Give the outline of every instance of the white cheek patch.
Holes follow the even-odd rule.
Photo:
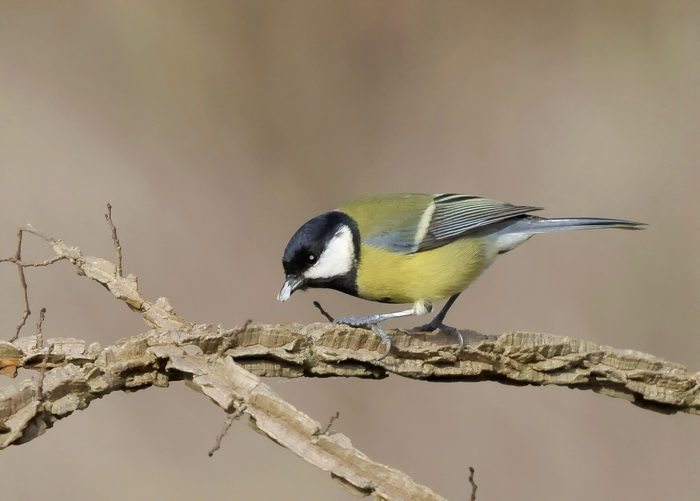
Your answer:
[[[349,226],[343,225],[336,233],[329,242],[319,257],[317,263],[306,271],[303,276],[308,279],[315,279],[330,278],[343,275],[351,271],[355,260],[355,256],[353,236]]]

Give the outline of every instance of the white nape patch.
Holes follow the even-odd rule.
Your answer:
[[[317,263],[310,268],[303,274],[304,278],[311,279],[331,278],[343,275],[351,271],[355,260],[355,255],[353,237],[351,229],[346,225],[342,225],[335,235],[331,238],[323,251],[319,257]]]

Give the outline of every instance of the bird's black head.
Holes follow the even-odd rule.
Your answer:
[[[337,210],[315,217],[300,227],[288,243],[283,256],[283,265],[286,281],[277,299],[284,301],[296,290],[311,287],[322,287],[333,288],[353,294],[355,290],[355,278],[356,266],[359,255],[359,235],[356,222],[347,215]]]

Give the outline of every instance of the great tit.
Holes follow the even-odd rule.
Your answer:
[[[285,302],[295,291],[310,288],[329,288],[368,300],[386,303],[412,303],[411,309],[362,317],[347,317],[334,320],[339,323],[370,326],[387,344],[386,353],[390,351],[391,339],[376,325],[388,319],[430,313],[435,302],[446,299],[446,304],[429,324],[419,327],[422,331],[441,328],[447,312],[457,298],[498,256],[515,248],[536,234],[554,231],[602,228],[642,229],[646,224],[616,219],[586,218],[550,219],[528,215],[540,207],[518,206],[481,197],[456,194],[385,194],[364,197],[309,220],[293,235],[284,252],[283,265],[286,279],[277,299]]]

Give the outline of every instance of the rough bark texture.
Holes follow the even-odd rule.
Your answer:
[[[341,433],[323,431],[323,426],[284,401],[260,380],[260,376],[384,378],[391,374],[418,379],[453,381],[497,381],[509,384],[557,385],[585,389],[627,400],[653,411],[700,413],[698,374],[690,372],[683,366],[637,351],[617,349],[567,337],[523,332],[508,332],[496,338],[462,330],[467,345],[461,350],[451,343],[449,333],[414,333],[391,331],[394,346],[388,358],[380,360],[384,347],[373,332],[343,325],[321,324],[247,325],[240,329],[226,331],[207,325],[194,325],[176,316],[166,298],[152,303],[140,294],[135,276],[122,277],[113,263],[81,254],[80,250],[26,229],[51,242],[57,257],[71,261],[79,274],[99,282],[143,317],[150,330],[105,348],[75,338],[50,339],[40,347],[35,336],[21,338],[14,342],[0,342],[0,373],[13,378],[19,368],[40,370],[39,382],[29,378],[16,385],[0,389],[0,449],[37,438],[54,423],[113,391],[132,391],[182,380],[229,413],[244,412],[258,431],[327,472],[358,495],[372,495],[380,499],[442,499],[427,488],[417,484],[401,472],[370,460]]]

